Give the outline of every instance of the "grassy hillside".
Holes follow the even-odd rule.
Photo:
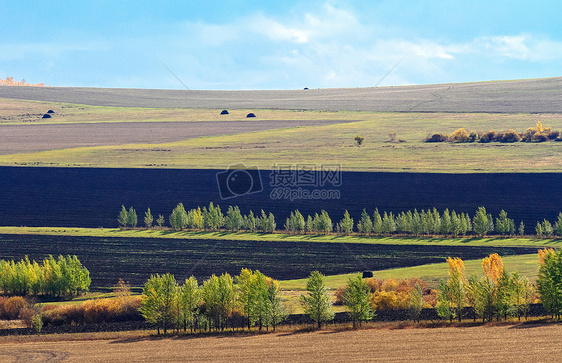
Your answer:
[[[339,113],[324,115],[316,111],[306,112],[278,111],[255,111],[259,115],[257,123],[298,117],[313,120],[326,115],[333,121],[348,122],[334,125],[295,127],[230,135],[232,131],[226,122],[213,122],[213,132],[221,131],[226,135],[195,138],[184,141],[75,148],[23,154],[0,155],[0,165],[28,165],[110,167],[124,168],[154,166],[172,168],[221,169],[233,164],[242,163],[268,169],[275,163],[340,163],[344,170],[367,171],[458,172],[557,172],[562,170],[562,142],[504,144],[500,143],[479,144],[426,143],[422,140],[429,134],[437,132],[449,133],[461,127],[481,132],[489,130],[506,131],[511,128],[521,132],[541,121],[544,126],[560,130],[562,126],[562,115],[506,114],[388,113]],[[201,110],[185,110],[186,118],[194,120],[201,116]],[[364,145],[357,148],[353,139],[358,133],[365,138]],[[390,142],[389,136],[392,132],[396,134],[396,139],[405,142]],[[204,115],[206,120],[213,115]]]

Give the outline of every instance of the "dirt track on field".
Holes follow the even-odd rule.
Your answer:
[[[294,90],[224,91],[151,90],[147,89],[119,89],[60,87],[0,87],[0,97],[6,98],[105,106],[176,108],[281,109],[356,111],[436,112],[491,112],[514,113],[518,112],[531,113],[538,112],[553,113],[562,112],[562,77],[544,79],[412,86],[365,88]]]
[[[443,362],[559,362],[562,351],[562,325],[518,325],[486,327],[350,331],[339,332],[325,331],[309,333],[280,333],[250,336],[218,336],[202,338],[134,338],[115,340],[0,343],[0,360],[4,362],[29,361],[38,362],[205,362],[293,362],[297,361],[320,362],[381,361],[385,362],[420,361]]]
[[[37,124],[0,125],[0,155],[63,149],[67,148],[147,143],[154,144],[178,141],[207,136],[215,136],[300,126],[325,125],[350,122],[352,120],[307,120],[277,121],[261,121],[195,122],[145,122],[105,123]]]

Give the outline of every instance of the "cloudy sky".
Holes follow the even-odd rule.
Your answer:
[[[559,1],[479,0],[424,0],[278,1],[104,0],[88,1],[0,0],[0,79],[10,76],[33,83],[42,82],[55,86],[73,86],[183,89],[183,85],[168,71],[167,66],[190,89],[287,89],[341,87],[368,87],[376,85],[387,72],[396,66],[379,86],[536,78],[562,76],[562,28],[559,17],[562,7]]]

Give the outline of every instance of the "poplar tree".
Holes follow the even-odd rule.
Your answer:
[[[318,329],[321,329],[322,324],[333,319],[335,314],[332,307],[331,295],[324,283],[324,276],[318,271],[313,271],[308,278],[306,287],[309,295],[301,295],[300,300],[304,310],[305,314],[309,315],[313,321],[317,322]]]
[[[353,232],[354,221],[350,216],[347,210],[346,210],[343,218],[339,223],[339,228],[342,234],[347,235]]]
[[[170,226],[171,224],[172,229],[177,230],[181,230],[187,227],[187,214],[183,205],[183,203],[179,203],[174,209],[171,214],[169,218]]]
[[[128,212],[127,225],[128,226],[132,228],[134,228],[137,226],[138,220],[137,214],[135,209],[131,206]]]
[[[117,220],[121,228],[125,228],[127,226],[128,222],[128,213],[124,205],[123,204]]]
[[[150,229],[152,226],[153,220],[153,216],[152,216],[150,208],[149,207],[145,213],[144,222],[147,229]]]
[[[371,233],[372,229],[372,223],[371,219],[369,215],[366,211],[367,210],[363,209],[361,216],[360,222],[358,224],[358,228],[359,232],[368,235]]]
[[[343,293],[343,303],[351,318],[354,328],[358,325],[360,326],[363,321],[371,320],[374,314],[371,304],[371,300],[372,294],[366,280],[362,279],[361,273],[354,277],[350,277]]]
[[[143,290],[140,311],[143,317],[149,322],[157,325],[158,335],[161,328],[165,335],[171,322],[174,321],[174,306],[176,302],[177,284],[173,275],[168,273],[164,275],[152,275],[150,279],[145,283]]]

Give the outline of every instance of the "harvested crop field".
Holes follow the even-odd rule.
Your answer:
[[[281,280],[306,278],[311,271],[318,270],[327,275],[350,273],[366,270],[379,270],[443,262],[446,257],[459,257],[465,260],[480,259],[492,253],[498,253],[503,256],[536,253],[537,248],[517,247],[502,247],[366,244],[310,242],[288,242],[178,239],[152,238],[130,238],[112,237],[108,238],[35,235],[0,235],[0,259],[20,259],[27,255],[31,259],[39,260],[50,254],[55,255],[64,254],[77,255],[84,266],[89,269],[93,287],[107,287],[115,285],[120,277],[135,286],[142,286],[152,273],[173,273],[179,282],[192,275],[200,279],[225,272],[235,276],[244,268],[256,269],[271,277]]]
[[[260,335],[236,336],[220,335],[200,338],[186,337],[159,338],[153,337],[120,337],[104,340],[73,340],[70,336],[68,341],[49,341],[45,338],[18,339],[8,338],[0,340],[0,359],[6,362],[27,361],[50,362],[99,362],[103,361],[122,362],[186,362],[293,362],[297,361],[318,362],[365,362],[369,361],[392,362],[432,361],[437,362],[559,362],[562,351],[562,341],[556,338],[562,334],[562,325],[519,324],[515,325],[480,327],[384,330],[322,331],[307,333],[276,333]]]
[[[440,112],[545,112],[549,113],[562,112],[562,77],[544,79],[413,86],[367,88],[292,90],[274,91],[270,90],[248,91],[198,91],[176,90],[120,89],[56,87],[47,88],[33,87],[0,87],[0,97],[7,98],[106,106],[184,108],[234,108],[325,110],[351,111]]]
[[[320,125],[327,125],[351,122],[343,120],[283,120],[265,121],[258,122],[254,121],[235,121],[221,122],[217,121],[159,122],[83,123],[55,124],[34,124],[0,125],[0,155],[4,155],[81,147],[101,146],[131,144],[143,144],[150,143],[150,150],[156,152],[165,152],[170,150],[158,148],[156,144],[192,139],[205,136],[215,136],[293,127]]]

